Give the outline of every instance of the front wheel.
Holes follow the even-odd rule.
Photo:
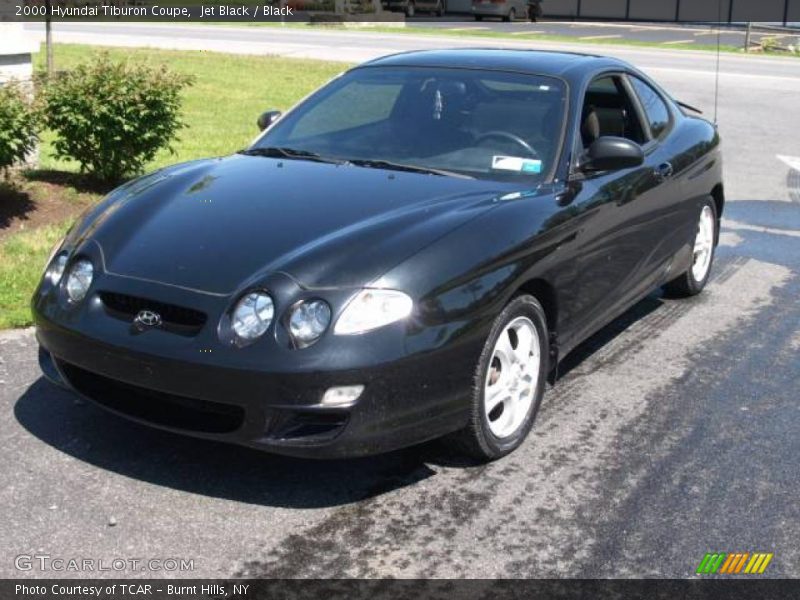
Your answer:
[[[667,293],[672,296],[687,297],[699,294],[707,284],[713,262],[718,234],[718,221],[715,204],[713,198],[707,197],[702,204],[697,224],[697,230],[693,246],[692,265],[688,270],[675,279],[664,286]]]
[[[454,437],[461,449],[471,456],[482,461],[495,460],[511,452],[521,445],[531,429],[544,393],[549,352],[548,333],[545,314],[539,302],[533,296],[524,295],[514,298],[495,320],[478,363],[468,425]]]

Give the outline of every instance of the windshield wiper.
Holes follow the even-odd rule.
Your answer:
[[[391,161],[372,159],[350,159],[346,162],[350,164],[361,167],[392,170],[451,177],[455,177],[469,179],[474,179],[474,177],[461,173],[440,169],[397,163]]]
[[[240,151],[239,154],[251,156],[259,156],[285,158],[299,160],[308,160],[318,162],[334,164],[346,164],[344,160],[327,157],[325,157],[313,152],[285,147],[255,147]]]

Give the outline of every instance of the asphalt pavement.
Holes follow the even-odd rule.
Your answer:
[[[152,430],[108,414],[49,385],[39,374],[32,331],[0,334],[0,444],[2,448],[0,502],[0,577],[80,576],[73,572],[19,571],[16,556],[39,553],[66,558],[180,558],[194,560],[194,571],[123,571],[93,575],[341,577],[345,576],[452,577],[691,577],[705,552],[774,552],[766,576],[800,577],[800,479],[797,466],[800,455],[800,304],[800,143],[796,107],[800,84],[799,61],[731,56],[722,59],[719,122],[725,146],[727,207],[713,280],[704,295],[688,301],[666,299],[655,293],[579,348],[565,363],[561,379],[546,395],[533,435],[518,452],[487,466],[469,466],[437,444],[355,461],[317,462],[284,458]],[[331,32],[248,32],[242,29],[143,26],[107,36],[138,36],[141,45],[206,43],[206,48],[265,53],[276,47],[291,55],[366,57],[416,47],[459,46],[458,39]],[[714,58],[704,53],[603,48],[639,65],[679,98],[714,114]],[[76,23],[68,30],[85,41],[95,35]]]

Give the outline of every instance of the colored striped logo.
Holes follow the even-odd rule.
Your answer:
[[[702,560],[697,569],[696,574],[763,574],[773,557],[773,553],[746,553],[707,553]]]

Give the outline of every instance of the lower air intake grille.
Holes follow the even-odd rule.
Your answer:
[[[244,409],[237,406],[165,393],[125,383],[99,375],[59,360],[58,367],[74,388],[97,403],[125,415],[151,423],[177,429],[205,433],[230,433],[240,428],[244,420]]]

